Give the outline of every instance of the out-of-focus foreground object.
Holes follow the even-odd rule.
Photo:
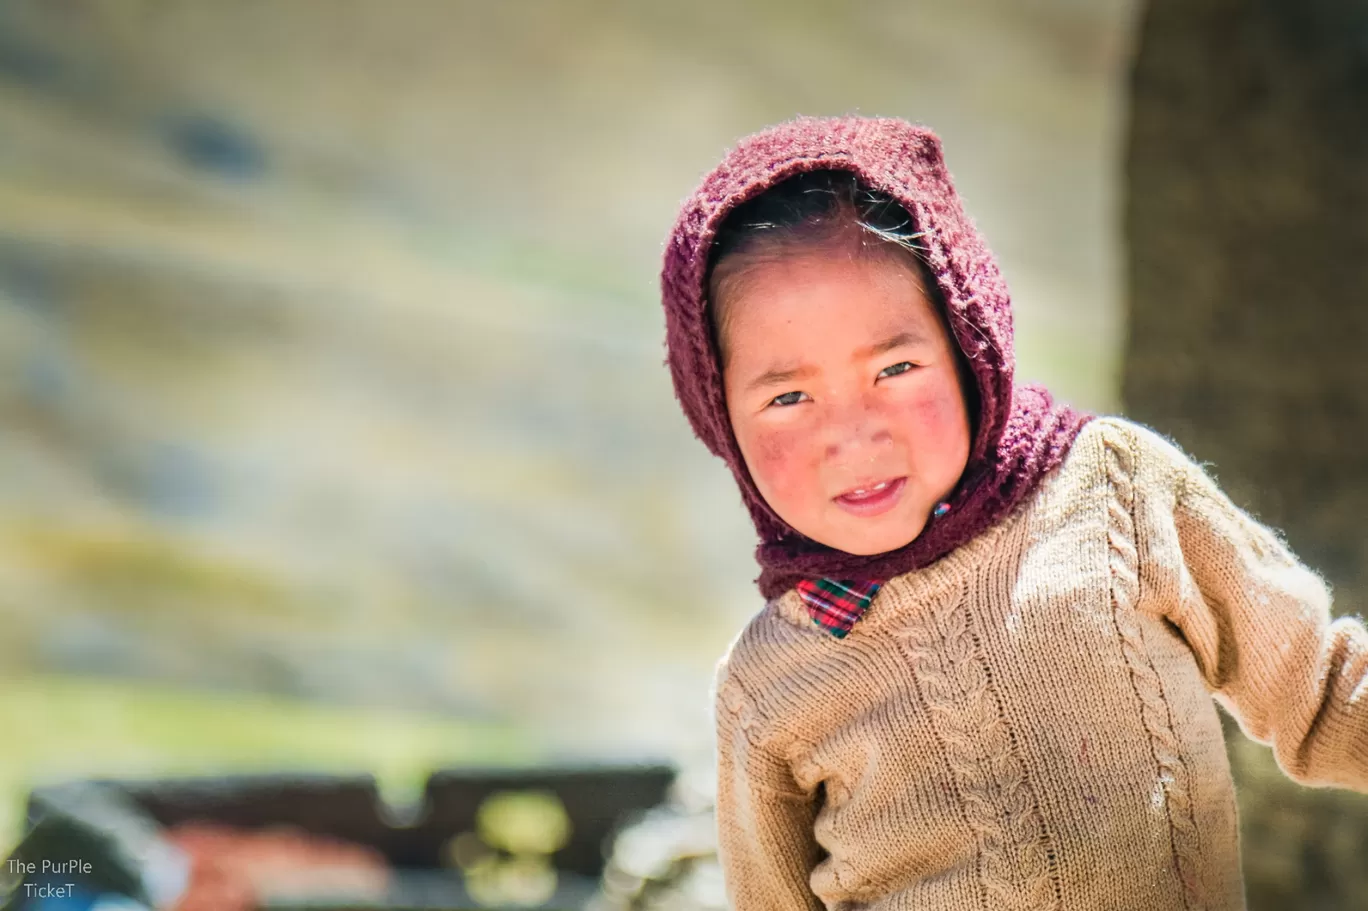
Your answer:
[[[394,911],[401,908],[464,909],[499,908],[580,909],[597,893],[607,847],[619,831],[664,801],[677,774],[669,765],[471,769],[436,773],[429,779],[418,805],[399,808],[384,804],[371,777],[279,775],[58,784],[34,790],[29,802],[30,830],[5,869],[17,871],[4,882],[11,895],[5,911],[45,911],[92,907],[116,897],[139,907],[188,911],[252,911],[256,909],[343,908]]]

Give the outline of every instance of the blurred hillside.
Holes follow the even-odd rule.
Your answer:
[[[924,121],[940,131],[965,201],[997,250],[1017,300],[1020,374],[1087,408],[1114,408],[1119,331],[1114,216],[1121,87],[1131,4],[1117,0],[821,3],[429,2],[0,1],[0,618],[0,665],[7,674],[80,673],[506,720],[535,727],[555,742],[603,751],[710,750],[706,689],[714,661],[757,602],[751,530],[729,476],[692,438],[668,387],[655,282],[661,243],[680,200],[737,136],[797,113],[879,112]]]

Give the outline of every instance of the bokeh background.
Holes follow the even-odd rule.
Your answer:
[[[69,777],[288,768],[370,770],[400,798],[432,767],[555,757],[662,758],[706,768],[713,749],[708,688],[715,660],[758,604],[751,528],[729,475],[692,437],[669,389],[656,284],[662,242],[679,202],[738,136],[796,114],[879,113],[927,122],[941,134],[961,195],[995,249],[1015,296],[1019,375],[1090,411],[1124,411],[1177,436],[1344,588],[1343,611],[1357,610],[1368,545],[1348,503],[1366,503],[1365,424],[1364,317],[1368,11],[1356,0],[1304,4],[1111,0],[624,2],[620,0],[244,0],[0,0],[0,848],[18,838],[23,795],[33,782]],[[1233,731],[1256,907],[1312,907],[1312,889],[1335,901],[1368,842],[1354,795],[1284,787],[1265,754]],[[1308,450],[1326,454],[1290,494],[1271,494]],[[1341,523],[1319,535],[1305,517],[1331,510]],[[1332,377],[1322,345],[1341,345]]]

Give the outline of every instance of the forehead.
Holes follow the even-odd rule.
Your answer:
[[[926,288],[927,280],[914,262],[904,254],[850,255],[813,253],[806,255],[769,258],[751,263],[720,296],[723,307],[722,329],[729,347],[776,338],[786,330],[818,326],[841,335],[909,329],[928,335],[940,335],[943,324],[939,310]]]

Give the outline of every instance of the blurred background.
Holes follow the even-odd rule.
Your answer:
[[[1264,3],[1109,0],[627,3],[620,0],[249,0],[0,0],[0,849],[19,839],[25,793],[37,782],[77,777],[295,769],[373,772],[395,800],[411,796],[431,768],[569,757],[658,758],[706,770],[713,750],[708,689],[715,661],[759,603],[752,530],[729,474],[692,437],[669,388],[656,283],[662,242],[681,199],[739,136],[795,114],[869,113],[918,119],[937,129],[966,205],[993,246],[1015,295],[1019,375],[1090,411],[1123,411],[1176,437],[1336,584],[1342,613],[1361,609],[1368,549],[1359,519],[1368,503],[1365,264],[1368,260],[1368,5],[1358,0]],[[1362,800],[1285,785],[1263,751],[1230,731],[1240,778],[1252,907],[1346,907],[1368,837]]]

